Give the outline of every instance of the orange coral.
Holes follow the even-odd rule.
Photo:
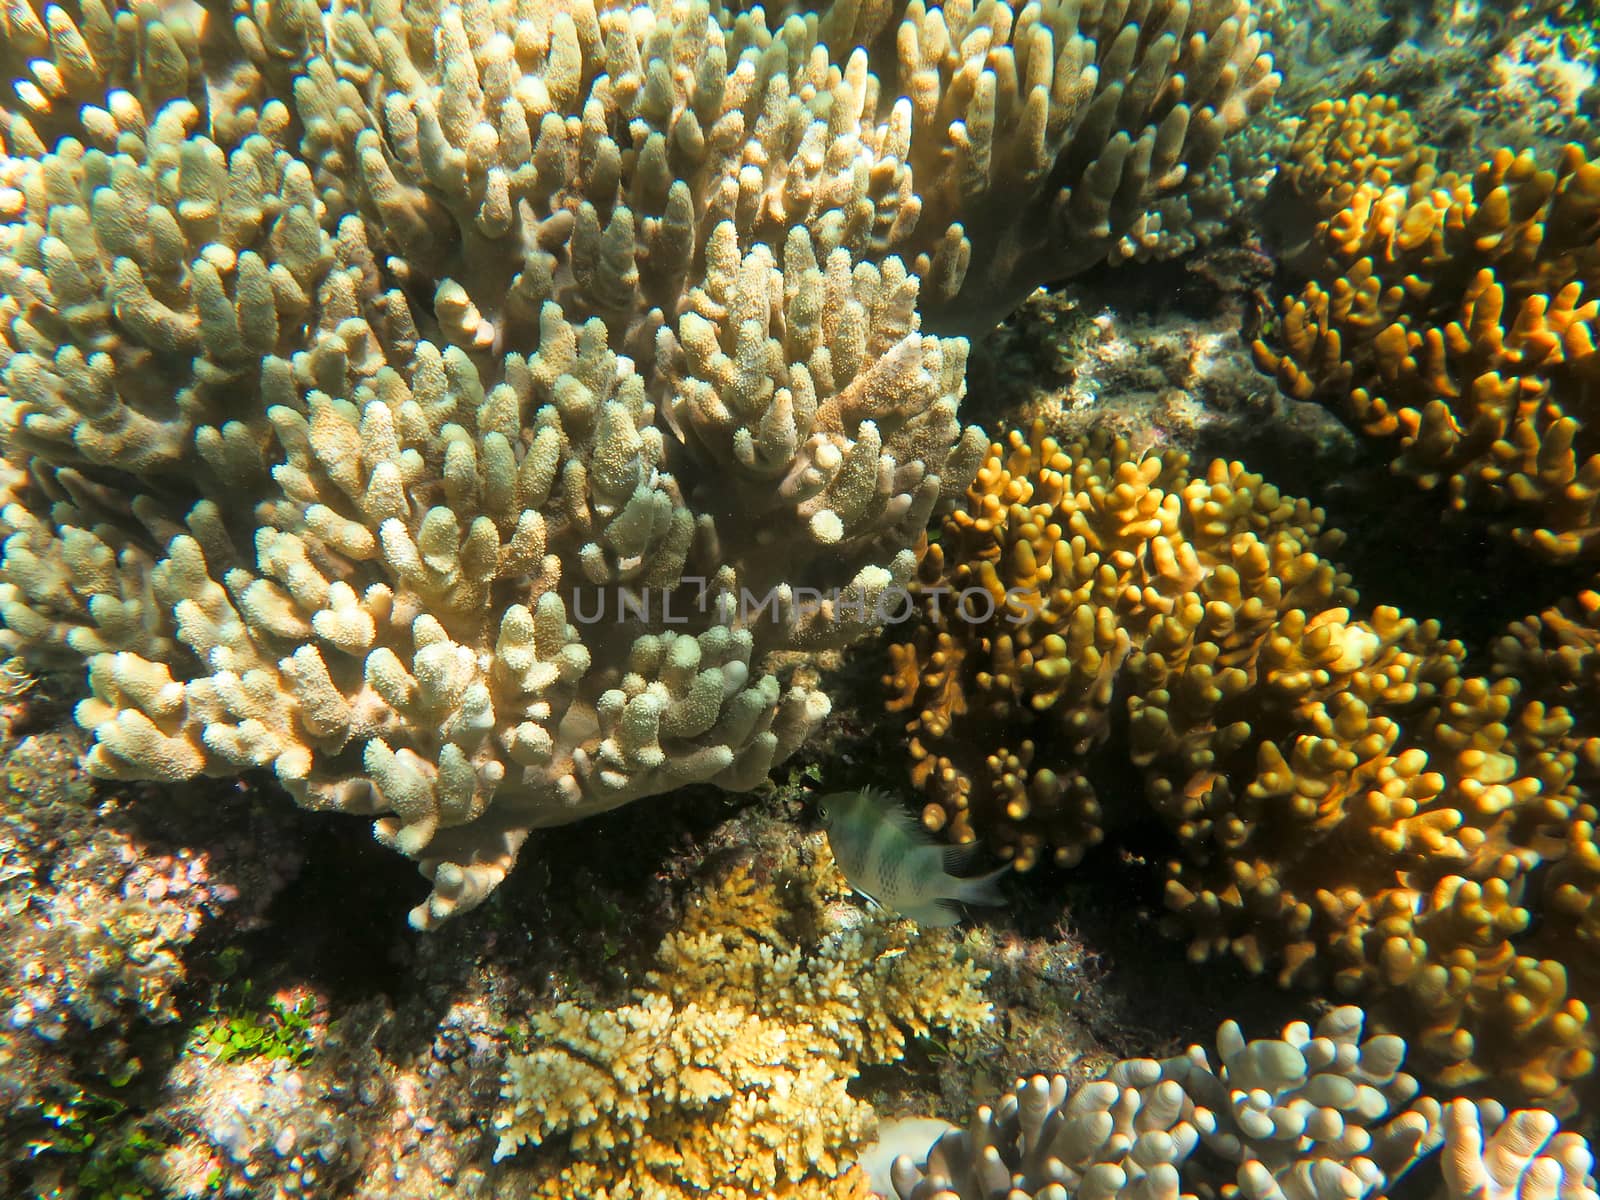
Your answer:
[[[1578,720],[1565,741],[1592,796],[1600,777],[1600,579],[1593,586],[1537,614],[1514,623],[1493,648],[1495,672],[1516,675],[1530,691],[1571,708]],[[1551,947],[1578,946],[1584,951],[1574,964],[1579,975],[1574,987],[1587,995],[1600,994],[1600,845],[1595,834],[1600,818],[1593,799],[1581,805],[1566,830],[1566,850],[1549,872],[1544,889],[1545,917],[1538,935],[1542,943]]]
[[[1453,1085],[1495,1076],[1522,1095],[1561,1104],[1571,1082],[1592,1070],[1596,1039],[1587,1026],[1589,944],[1528,934],[1544,897],[1534,869],[1554,861],[1567,911],[1576,906],[1593,843],[1576,783],[1586,744],[1569,710],[1523,690],[1516,679],[1467,676],[1464,647],[1389,607],[1354,616],[1357,594],[1327,557],[1340,543],[1317,509],[1284,496],[1236,463],[1214,462],[1197,478],[1179,454],[1133,460],[1125,447],[1063,449],[1039,429],[994,447],[967,499],[924,552],[918,586],[924,621],[914,636],[892,648],[891,709],[908,713],[913,778],[928,796],[923,822],[960,841],[983,835],[1024,869],[1048,855],[1069,866],[1103,835],[1098,786],[1136,768],[1150,804],[1177,841],[1166,897],[1198,960],[1225,952],[1287,984],[1328,985],[1364,999],[1378,1015],[1416,1039],[1420,1060]],[[1600,925],[1586,908],[1570,918],[1588,930]]]
[[[1358,93],[1346,98],[1319,101],[1308,111],[1296,131],[1280,175],[1298,197],[1312,202],[1324,218],[1348,204],[1358,186],[1369,183],[1384,187],[1396,178],[1407,179],[1431,174],[1436,157],[1432,147],[1418,143],[1418,131],[1412,119],[1393,97]]]
[[[1284,304],[1280,353],[1258,340],[1255,359],[1291,397],[1330,402],[1367,435],[1397,440],[1395,467],[1430,488],[1445,487],[1454,508],[1484,510],[1518,542],[1555,561],[1600,556],[1600,358],[1595,347],[1600,291],[1600,165],[1569,144],[1552,170],[1541,168],[1532,154],[1501,150],[1469,179],[1448,174],[1436,178],[1425,157],[1375,172],[1353,189],[1324,172],[1339,209],[1319,226],[1318,243],[1325,258],[1301,293]],[[1315,127],[1333,138],[1337,123]]]
[[[1600,714],[1600,578],[1594,585],[1536,615],[1514,622],[1494,648],[1496,674],[1512,674],[1566,705],[1581,705]]]

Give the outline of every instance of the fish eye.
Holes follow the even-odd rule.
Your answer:
[[[818,813],[819,819],[825,822],[829,819],[829,807],[825,802],[818,805]]]

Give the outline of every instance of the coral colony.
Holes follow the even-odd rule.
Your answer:
[[[1043,857],[1070,866],[1103,837],[1104,803],[1093,783],[1112,747],[1120,747],[1182,852],[1168,865],[1167,901],[1198,959],[1229,952],[1252,970],[1358,997],[1416,1039],[1418,1059],[1455,1084],[1500,1075],[1522,1095],[1553,1102],[1593,1069],[1596,1037],[1586,1014],[1594,993],[1595,812],[1583,789],[1600,759],[1600,740],[1560,704],[1580,689],[1529,668],[1526,688],[1511,672],[1536,662],[1542,642],[1572,635],[1566,663],[1595,687],[1594,628],[1553,612],[1499,643],[1492,676],[1472,674],[1463,645],[1387,606],[1354,616],[1358,594],[1328,558],[1342,540],[1306,502],[1289,499],[1238,465],[1216,462],[1199,478],[1179,453],[1133,459],[1121,443],[1100,452],[1061,446],[1038,430],[994,446],[965,503],[945,518],[940,540],[924,547],[919,576],[957,590],[982,585],[997,596],[996,616],[978,624],[947,613],[891,648],[890,709],[906,713],[914,780],[926,795],[922,821],[962,842],[981,835],[1025,871]],[[1035,620],[1014,626],[1000,612],[1008,588],[1044,598]],[[1125,695],[1126,737],[1110,738],[1117,697]]]

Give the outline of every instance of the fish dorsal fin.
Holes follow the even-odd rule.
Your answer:
[[[885,822],[905,834],[918,845],[934,845],[934,840],[915,815],[908,811],[896,797],[882,790],[869,786],[861,789],[862,798],[877,809]]]

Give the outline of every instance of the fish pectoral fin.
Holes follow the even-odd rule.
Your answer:
[[[952,875],[960,875],[970,868],[980,849],[979,843],[974,841],[966,843],[949,845],[940,848],[943,870]]]

